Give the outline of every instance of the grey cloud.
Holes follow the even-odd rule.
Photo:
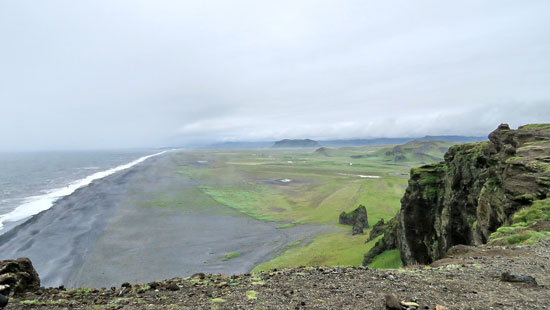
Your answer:
[[[550,15],[550,3],[546,1],[374,1],[176,1],[163,0],[85,1],[53,0],[49,1],[0,1],[0,8],[0,106],[0,150],[136,147],[232,140],[267,140],[296,137],[325,138],[349,138],[438,134],[484,135],[502,122],[516,124],[550,121]]]

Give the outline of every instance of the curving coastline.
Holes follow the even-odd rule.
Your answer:
[[[144,156],[125,164],[121,165],[102,171],[97,172],[75,181],[64,187],[51,190],[45,194],[37,196],[29,197],[26,199],[27,201],[10,212],[5,214],[0,214],[0,233],[4,226],[5,222],[16,222],[24,220],[52,207],[57,200],[73,193],[78,189],[89,185],[94,181],[99,180],[113,174],[130,168],[148,159],[165,153],[166,151],[156,153]]]
[[[282,230],[275,228],[280,224],[262,222],[234,212],[220,205],[199,191],[196,183],[177,171],[185,160],[185,153],[174,151],[150,158],[128,169],[115,173],[93,182],[56,201],[53,207],[34,216],[29,220],[0,236],[0,260],[28,256],[33,262],[45,286],[109,286],[126,281],[139,282],[189,275],[198,271],[230,274],[250,271],[255,265],[273,257],[287,244],[326,231],[325,227],[304,225]],[[222,257],[231,252],[238,252],[242,256],[224,261]],[[168,203],[158,202],[168,197]]]

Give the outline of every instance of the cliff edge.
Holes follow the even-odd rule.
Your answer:
[[[449,248],[457,244],[470,245],[487,243],[508,244],[527,243],[550,238],[550,160],[550,124],[535,124],[523,126],[513,131],[507,124],[502,124],[489,135],[489,141],[452,146],[446,153],[443,161],[411,169],[410,178],[406,191],[401,201],[401,210],[392,221],[384,235],[365,257],[363,264],[367,265],[379,254],[390,249],[400,249],[403,264],[428,264],[443,257]]]

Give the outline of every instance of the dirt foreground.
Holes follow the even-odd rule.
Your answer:
[[[419,306],[411,306],[407,309],[451,309],[550,309],[550,243],[533,246],[503,248],[486,246],[478,247],[458,246],[449,251],[449,256],[429,266],[418,266],[396,270],[374,270],[361,267],[301,267],[260,273],[229,276],[197,274],[187,278],[174,278],[170,280],[145,284],[134,284],[124,283],[121,287],[91,289],[42,288],[35,292],[11,299],[6,309],[27,309],[31,308],[52,309],[386,309],[385,295],[391,294],[400,301],[415,302]],[[502,272],[535,277],[537,284],[533,284],[501,281]]]

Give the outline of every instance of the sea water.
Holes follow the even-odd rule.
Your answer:
[[[16,224],[29,218],[33,215],[50,208],[57,199],[70,194],[79,188],[87,185],[95,180],[128,168],[145,160],[150,157],[162,153],[157,150],[124,150],[120,151],[94,151],[54,152],[0,153],[0,235]]]

